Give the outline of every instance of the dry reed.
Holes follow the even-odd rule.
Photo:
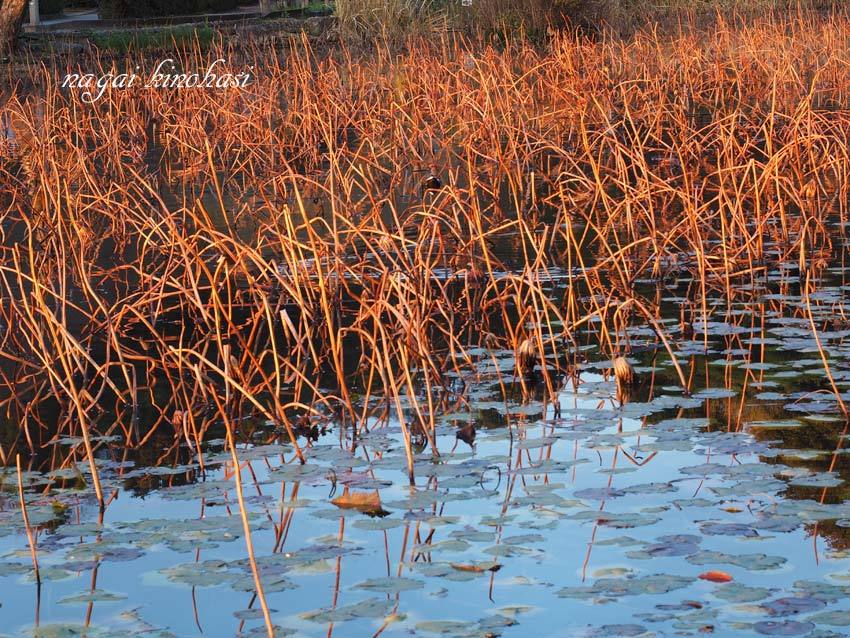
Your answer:
[[[21,423],[20,436],[1,453],[35,452],[59,434],[81,434],[99,502],[104,503],[95,460],[98,434],[120,434],[128,446],[139,447],[159,435],[186,442],[202,463],[201,444],[210,429],[256,416],[274,425],[303,462],[296,423],[332,420],[355,429],[364,427],[371,397],[383,398],[376,423],[387,423],[393,411],[404,433],[410,481],[414,481],[415,438],[437,453],[434,434],[436,415],[463,400],[448,378],[475,370],[473,348],[516,352],[521,384],[537,363],[550,394],[573,367],[577,342],[594,343],[609,359],[620,351],[618,339],[635,325],[649,325],[686,391],[690,387],[660,314],[660,291],[673,282],[689,280],[680,323],[693,327],[762,289],[772,266],[797,260],[807,270],[841,247],[828,230],[831,219],[845,220],[850,186],[850,67],[843,63],[850,39],[850,20],[803,13],[766,16],[742,26],[719,23],[709,39],[697,33],[668,36],[644,31],[627,40],[559,35],[545,51],[519,40],[501,49],[445,34],[435,42],[415,40],[398,56],[379,46],[367,60],[344,50],[319,56],[304,39],[279,43],[283,53],[254,40],[185,47],[174,54],[182,66],[199,69],[218,57],[250,63],[263,72],[248,89],[219,92],[111,90],[94,107],[56,84],[58,69],[31,67],[35,88],[10,87],[0,109],[1,151],[0,356],[0,410]],[[80,65],[105,72],[116,63],[93,51]],[[434,170],[441,188],[422,188],[422,176]],[[141,407],[155,416],[140,424]],[[351,399],[356,385],[365,399]]]

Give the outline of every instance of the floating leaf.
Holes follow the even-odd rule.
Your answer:
[[[472,564],[450,563],[450,564],[453,569],[463,572],[481,573],[484,572],[495,572],[501,570],[501,565],[494,562],[488,562],[484,563]]]
[[[424,588],[424,582],[408,578],[396,577],[388,577],[386,578],[379,578],[369,579],[354,586],[355,589],[383,592],[391,594]]]
[[[777,556],[770,556],[763,554],[752,554],[734,555],[711,551],[702,551],[687,557],[688,562],[695,565],[708,565],[720,563],[735,565],[750,570],[758,571],[775,569],[783,565],[786,561],[785,557]]]
[[[823,600],[809,596],[796,596],[780,598],[763,604],[762,607],[772,615],[777,616],[787,616],[816,611],[826,606],[826,604]]]
[[[760,634],[772,636],[793,636],[806,634],[815,628],[814,624],[810,622],[784,621],[762,621],[754,624],[753,627],[756,632]]]
[[[359,529],[374,531],[376,530],[385,531],[404,525],[404,521],[394,518],[374,518],[370,519],[359,519],[354,522],[353,526]]]
[[[342,622],[353,620],[360,618],[380,618],[386,616],[394,606],[393,602],[389,600],[383,600],[376,598],[371,598],[361,602],[333,609],[321,610],[302,614],[302,618],[319,623]]]
[[[93,632],[91,628],[82,625],[70,623],[50,623],[31,628],[29,633],[32,638],[73,638],[87,636],[92,636]]]
[[[831,611],[829,612],[822,612],[809,617],[808,620],[814,623],[832,626],[850,626],[850,612],[846,611]]]
[[[468,623],[457,621],[425,621],[416,624],[416,629],[427,633],[442,634],[461,634],[467,632],[469,628]]]
[[[233,616],[240,620],[258,620],[264,618],[264,613],[262,609],[258,607],[253,609],[246,609],[233,612]],[[276,612],[276,610],[270,609],[269,611],[272,613]]]
[[[631,595],[654,594],[661,594],[689,586],[695,580],[689,577],[659,574],[640,577],[626,578],[606,578],[598,579],[592,586],[578,587],[566,587],[558,592],[558,597],[571,598],[592,598],[604,595],[613,597]]]
[[[628,637],[643,636],[647,634],[647,630],[643,626],[635,624],[616,624],[614,625],[604,625],[592,630],[588,635],[594,637]]]
[[[751,537],[758,536],[758,532],[750,526],[737,523],[726,523],[713,522],[709,523],[705,523],[700,526],[700,530],[705,534],[710,535],[719,535],[740,536]]]
[[[208,561],[200,563],[187,563],[160,570],[170,581],[196,587],[214,586],[231,582],[237,578],[235,574],[228,572],[226,564],[221,561]]]
[[[760,601],[768,597],[772,594],[773,590],[767,588],[753,587],[746,586],[735,582],[731,582],[715,589],[713,595],[718,598],[731,602],[743,603]]]
[[[380,496],[377,491],[373,492],[365,492],[347,491],[340,496],[333,499],[331,503],[342,509],[354,509],[370,516],[385,516],[390,514],[382,508]]]
[[[126,595],[114,593],[98,589],[93,589],[95,590],[80,593],[75,595],[67,596],[58,601],[61,604],[75,604],[97,602],[113,602],[126,599]]]

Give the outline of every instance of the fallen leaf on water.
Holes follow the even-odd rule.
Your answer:
[[[501,569],[501,564],[495,563],[471,564],[450,563],[451,567],[459,571],[481,573],[488,571],[495,572]]]
[[[710,582],[721,583],[729,582],[733,580],[732,576],[725,572],[716,570],[712,570],[703,573],[699,575],[699,579],[710,581]]]
[[[388,513],[382,508],[379,494],[376,492],[350,492],[347,490],[342,495],[333,499],[331,503],[336,506],[343,509],[355,509],[368,515],[373,516],[383,516]]]

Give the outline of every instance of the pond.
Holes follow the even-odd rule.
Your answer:
[[[26,67],[27,80],[4,90],[0,116],[0,636],[63,638],[234,636],[375,637],[844,636],[850,629],[850,498],[847,456],[850,385],[848,218],[850,207],[850,68],[843,64],[850,20],[801,14],[673,36],[647,30],[627,39],[555,33],[549,43],[466,41],[451,34],[404,49],[314,51],[308,41],[216,40],[174,53],[183,69],[206,68],[217,58],[258,70],[256,83],[231,91],[110,90],[93,106],[55,81],[71,68],[104,74],[124,65],[156,65],[151,53],[112,57],[90,49],[73,60]]]
[[[727,313],[675,345],[698,381],[689,397],[676,384],[667,353],[654,349],[632,358],[640,384],[629,399],[621,402],[606,362],[589,350],[575,377],[562,379],[556,396],[542,401],[540,385],[528,400],[503,400],[499,382],[511,382],[513,352],[479,353],[474,370],[463,380],[469,406],[439,416],[436,459],[427,449],[416,455],[416,487],[410,487],[399,421],[365,422],[357,437],[343,426],[328,422],[325,435],[303,447],[308,463],[299,465],[286,438],[259,423],[252,442],[238,445],[245,501],[257,564],[277,635],[614,636],[675,635],[842,635],[850,621],[850,503],[845,502],[844,428],[831,395],[809,389],[823,383],[823,365],[807,322],[791,317],[800,297],[766,293],[758,303],[732,304]],[[120,447],[104,448],[96,459],[110,504],[102,517],[90,489],[87,462],[50,473],[23,474],[30,524],[36,527],[41,586],[36,585],[18,503],[15,469],[4,474],[0,541],[3,629],[6,635],[78,636],[266,635],[246,550],[231,459],[222,439],[204,444],[205,473],[189,454],[152,465],[132,461]],[[819,334],[832,360],[833,374],[847,401],[850,360],[848,329]],[[844,300],[849,290],[838,267],[818,294]],[[82,446],[80,438],[58,439],[56,447]],[[678,313],[675,295],[664,302],[670,316]],[[776,271],[777,283],[797,274]]]

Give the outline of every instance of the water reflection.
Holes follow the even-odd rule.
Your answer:
[[[781,349],[732,348],[747,332],[727,330],[711,342],[728,353],[714,360],[692,357],[688,371],[706,376],[706,388],[687,396],[673,386],[672,366],[654,351],[635,361],[640,381],[628,402],[618,400],[614,381],[593,372],[590,363],[552,399],[541,386],[532,401],[500,401],[497,372],[513,353],[482,359],[466,390],[472,406],[440,417],[437,460],[426,450],[416,455],[416,487],[408,487],[399,424],[391,418],[367,420],[357,436],[338,423],[316,442],[309,429],[302,438],[307,465],[297,464],[287,440],[259,423],[252,442],[238,445],[245,499],[265,595],[281,635],[519,635],[530,631],[553,636],[563,629],[600,635],[713,631],[761,633],[836,626],[847,591],[840,574],[847,569],[844,520],[850,517],[842,495],[841,425],[816,415],[794,415],[779,405],[785,371],[814,365],[813,361],[781,361]],[[220,439],[204,447],[205,471],[201,472],[185,442],[154,463],[106,446],[98,461],[110,500],[102,517],[87,485],[87,464],[80,459],[51,473],[25,472],[29,517],[35,528],[43,585],[36,587],[13,493],[14,473],[6,474],[2,521],[3,624],[12,635],[27,634],[37,622],[43,635],[265,635],[247,559],[229,456]],[[713,570],[730,575],[731,583],[716,583],[698,577]],[[80,441],[57,442],[63,453]],[[474,448],[462,439],[475,431]]]

